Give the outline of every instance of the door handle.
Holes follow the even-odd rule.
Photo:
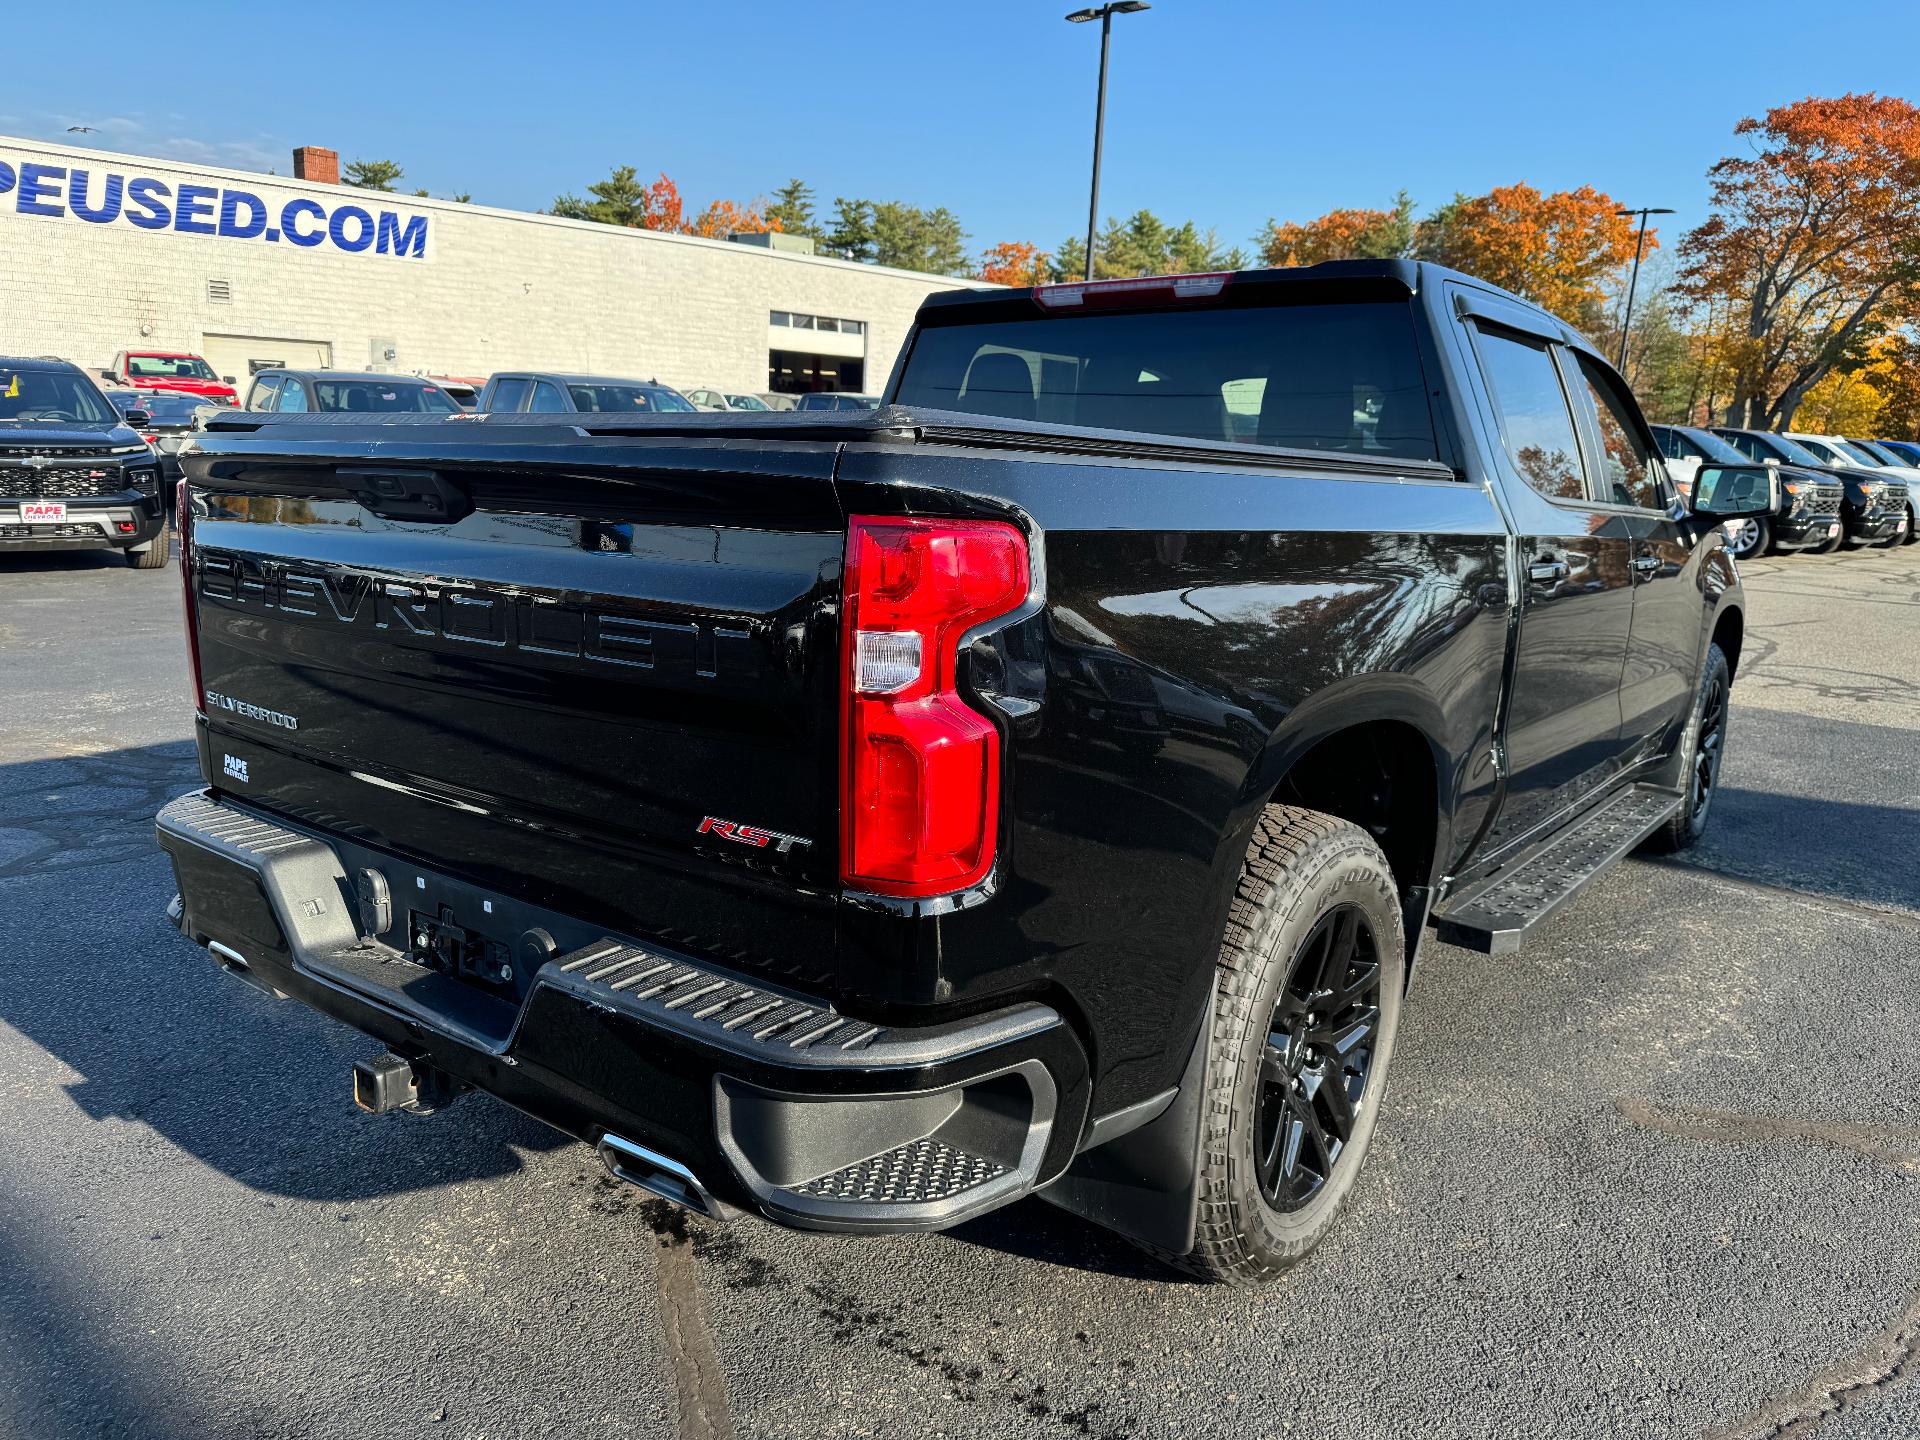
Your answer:
[[[1529,580],[1536,584],[1553,584],[1568,577],[1570,570],[1567,561],[1559,559],[1550,559],[1531,563],[1528,569]]]

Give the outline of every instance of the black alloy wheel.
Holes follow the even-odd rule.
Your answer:
[[[1692,777],[1691,807],[1693,814],[1703,820],[1714,794],[1724,753],[1730,689],[1725,671],[1717,671],[1711,676],[1703,702]]]
[[[1382,968],[1373,927],[1361,907],[1346,902],[1323,913],[1296,952],[1273,1009],[1261,1062],[1254,1132],[1256,1177],[1261,1196],[1276,1212],[1294,1211],[1310,1202],[1333,1175],[1365,1105],[1381,1018]]]

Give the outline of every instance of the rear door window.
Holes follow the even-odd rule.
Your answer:
[[[1576,501],[1588,498],[1573,415],[1548,343],[1531,337],[1485,327],[1477,332],[1476,348],[1499,415],[1503,444],[1516,470],[1531,487],[1552,499]]]
[[[1587,356],[1579,355],[1574,366],[1584,383],[1581,407],[1593,421],[1600,450],[1601,497],[1614,503],[1652,510],[1665,509],[1665,501],[1653,452],[1642,438],[1632,404],[1621,395],[1613,378]]]
[[[507,378],[496,383],[488,408],[497,412],[516,412],[521,410],[531,388],[531,382],[518,378]]]
[[[1192,306],[930,324],[918,333],[901,375],[897,402],[1023,421],[1040,421],[1199,439],[1424,460],[1439,456],[1408,302],[1362,300],[1335,304]]]
[[[284,378],[279,395],[277,408],[284,412],[306,412],[309,408],[304,383],[296,377],[289,376]]]
[[[569,409],[558,387],[548,382],[541,381],[535,383],[531,400],[527,408],[531,413],[564,413]]]
[[[278,377],[255,381],[248,402],[248,409],[256,411],[265,411],[275,409],[277,404],[277,394],[280,384]]]

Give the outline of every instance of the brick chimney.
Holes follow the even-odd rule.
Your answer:
[[[322,147],[304,146],[293,150],[294,174],[296,178],[315,183],[339,184],[339,164],[337,152]]]

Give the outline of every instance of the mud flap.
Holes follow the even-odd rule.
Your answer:
[[[1151,1121],[1079,1155],[1059,1179],[1038,1192],[1040,1197],[1067,1211],[1138,1242],[1178,1256],[1192,1251],[1197,1233],[1197,1177],[1203,1132],[1206,1069],[1213,1000],[1211,992],[1173,1100]]]

